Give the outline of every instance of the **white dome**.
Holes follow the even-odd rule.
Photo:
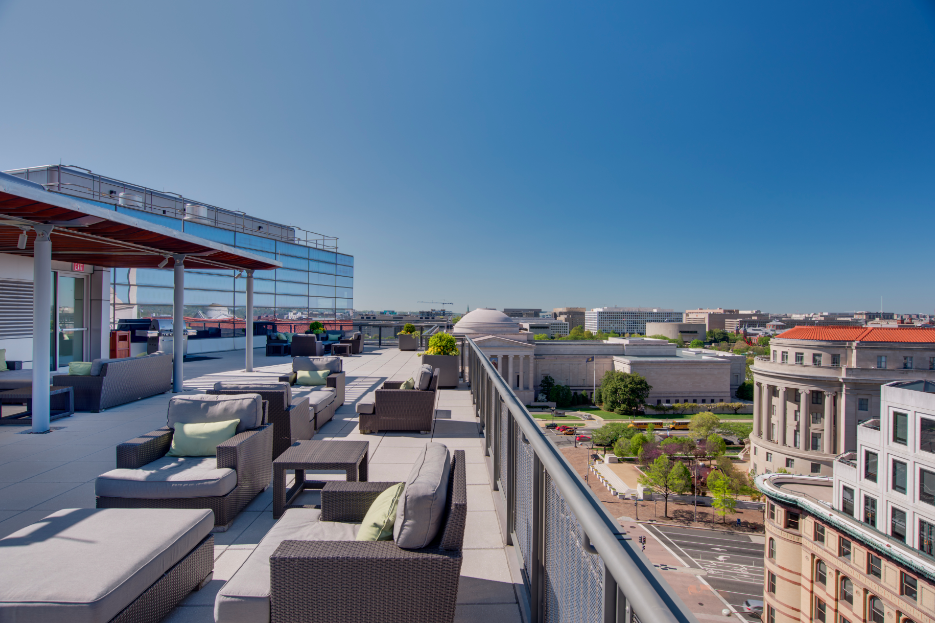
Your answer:
[[[479,334],[483,335],[502,334],[518,334],[520,329],[519,323],[514,319],[495,309],[478,308],[463,316],[453,329],[453,334],[458,335]]]

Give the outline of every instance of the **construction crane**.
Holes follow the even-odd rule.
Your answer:
[[[449,302],[429,301],[418,301],[418,303],[438,304],[443,306],[448,305],[452,305],[454,304]]]

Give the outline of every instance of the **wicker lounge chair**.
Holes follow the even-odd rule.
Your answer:
[[[207,395],[235,395],[251,393],[259,394],[268,405],[267,421],[273,425],[273,433],[272,460],[279,456],[282,452],[296,441],[311,439],[315,431],[314,413],[311,409],[308,396],[293,397],[289,383],[253,383],[217,382],[212,390],[206,390]]]
[[[214,512],[216,530],[223,532],[247,504],[270,485],[272,472],[273,427],[266,423],[268,404],[257,394],[244,394],[237,396],[209,396],[205,395],[175,396],[170,400],[167,419],[168,427],[156,430],[117,446],[117,468],[98,477],[95,484],[98,508],[164,508],[209,509]],[[216,457],[165,457],[171,445],[174,422],[204,422],[233,419],[241,419],[234,437],[218,445]]]
[[[433,423],[439,374],[439,369],[432,370],[429,366],[423,366],[416,376],[416,387],[412,390],[401,390],[402,381],[386,381],[382,387],[359,401],[355,408],[359,416],[359,429],[361,433],[385,431],[419,431],[423,433],[431,432]]]
[[[451,623],[454,619],[458,591],[467,508],[465,452],[461,450],[452,452],[445,496],[435,534],[421,547],[406,550],[397,545],[400,535],[394,526],[394,541],[355,541],[357,530],[371,504],[392,482],[329,482],[322,491],[321,509],[301,508],[288,510],[218,594],[215,604],[216,623],[267,622],[345,623],[374,622]],[[414,469],[407,481],[407,491],[413,478]]]
[[[346,344],[351,344],[351,354],[361,354],[363,350],[363,341],[361,332],[355,332],[349,338],[341,339],[339,343]]]
[[[315,357],[324,356],[325,349],[323,343],[319,342],[315,334],[297,334],[292,338],[291,351],[292,357],[301,356],[306,356]]]
[[[91,374],[86,376],[56,375],[52,376],[52,385],[72,387],[74,392],[75,410],[96,412],[166,392],[172,389],[173,356],[169,353],[158,352],[149,355],[117,359],[95,359],[92,364]]]
[[[325,424],[332,419],[337,409],[344,404],[346,376],[343,370],[343,360],[339,357],[329,356],[325,357],[294,357],[292,362],[293,372],[280,376],[279,381],[288,383],[293,386],[295,395],[303,395],[309,398],[310,406],[314,413],[314,431],[318,430]],[[330,370],[324,386],[296,386],[297,373],[302,370],[312,371],[319,370]]]

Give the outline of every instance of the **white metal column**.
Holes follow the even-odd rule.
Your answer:
[[[185,329],[184,314],[184,255],[174,255],[174,276],[173,329],[173,393],[180,393],[183,389],[184,329]]]
[[[254,312],[253,308],[254,302],[254,270],[246,270],[246,308],[245,319],[246,323],[245,334],[246,341],[245,352],[246,357],[245,368],[245,372],[253,372],[253,318]]]
[[[50,236],[53,226],[34,226],[37,235],[34,241],[34,282],[33,339],[32,408],[32,433],[44,433],[50,431],[50,365],[49,361],[51,345],[52,317],[52,288],[51,243]]]

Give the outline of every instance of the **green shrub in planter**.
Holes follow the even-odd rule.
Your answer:
[[[401,334],[413,335],[415,333],[416,329],[414,325],[410,323],[406,323],[408,324],[405,324],[401,332]]]
[[[445,333],[437,333],[431,337],[428,348],[425,352],[426,355],[450,355],[455,356],[460,354],[456,340],[452,335]]]

